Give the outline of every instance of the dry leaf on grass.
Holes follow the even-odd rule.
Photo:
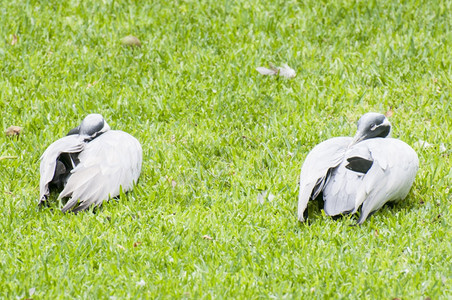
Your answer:
[[[141,42],[137,37],[130,35],[121,39],[121,42],[123,46],[137,47],[141,47]]]
[[[213,238],[207,235],[203,235],[203,237],[201,238],[209,240],[213,240]]]
[[[14,34],[13,33],[11,44],[12,45],[14,46],[15,45],[18,43],[18,37]]]
[[[262,75],[277,75],[278,73],[278,69],[270,69],[263,67],[257,67],[256,70]]]
[[[118,244],[117,243],[117,247],[123,250],[126,250],[122,245]]]
[[[281,67],[277,67],[270,65],[270,70],[269,68],[261,67],[257,67],[256,70],[262,75],[271,75],[269,76],[278,75],[287,78],[292,78],[296,76],[296,74],[295,70],[290,67],[286,64],[285,64]]]
[[[386,117],[388,118],[392,117],[394,113],[392,109],[389,109],[385,114]]]
[[[296,74],[295,70],[290,67],[286,64],[284,64],[283,67],[279,67],[279,75],[282,76],[286,78],[293,78],[297,75]]]
[[[137,247],[143,243],[139,241],[136,242],[132,245],[135,247]]]
[[[18,136],[20,133],[22,129],[21,127],[17,126],[9,126],[11,127],[7,128],[5,132],[6,136]]]

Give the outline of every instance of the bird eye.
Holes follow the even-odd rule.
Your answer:
[[[376,124],[374,123],[373,122],[370,126],[370,130],[373,131],[377,128]]]

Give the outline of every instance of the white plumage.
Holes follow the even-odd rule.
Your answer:
[[[361,206],[361,213],[357,224],[362,224],[370,214],[381,208],[386,202],[405,199],[414,181],[419,165],[418,157],[414,150],[405,143],[399,140],[387,137],[390,132],[390,123],[383,114],[369,113],[362,116],[358,123],[358,131],[354,138],[348,137],[336,137],[323,142],[314,147],[306,158],[301,170],[298,209],[298,221],[305,221],[308,201],[322,195],[324,202],[324,210],[326,214],[331,216],[357,212]]]
[[[40,185],[40,199],[41,203],[47,200],[50,190],[61,191],[57,199],[70,198],[61,211],[65,212],[70,210],[77,212],[85,209],[93,205],[100,205],[103,201],[120,195],[120,188],[124,192],[131,190],[138,179],[141,171],[142,159],[142,149],[140,143],[133,137],[127,133],[121,131],[111,130],[100,114],[91,114],[86,117],[80,126],[70,131],[69,135],[58,140],[48,147],[41,158],[40,172],[41,176]]]

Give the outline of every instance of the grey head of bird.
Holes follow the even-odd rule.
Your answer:
[[[383,138],[387,137],[390,133],[391,129],[391,125],[388,119],[382,114],[371,112],[365,114],[358,120],[357,127],[357,132],[353,140],[352,145],[364,140],[374,138]]]
[[[102,116],[103,115],[97,114],[88,114],[83,120],[81,124],[77,127],[69,131],[67,135],[72,135],[77,134],[88,137],[86,139],[90,140],[110,130],[109,126]]]

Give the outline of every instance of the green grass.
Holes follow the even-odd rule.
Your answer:
[[[209,298],[384,299],[450,299],[452,295],[451,172],[452,1],[128,1],[11,1],[3,1],[0,10],[0,104],[2,129],[15,125],[24,127],[19,139],[0,135],[0,156],[18,156],[0,162],[0,298],[66,299]],[[392,108],[393,135],[413,146],[420,157],[420,169],[408,199],[392,208],[386,206],[358,228],[353,217],[334,221],[310,204],[310,224],[297,223],[297,179],[303,160],[314,145],[330,137],[354,134],[356,120],[367,111],[385,112]],[[47,146],[93,112],[102,113],[112,128],[126,131],[137,137],[143,145],[144,161],[140,182],[133,192],[107,204],[97,213],[60,214],[57,203],[38,211],[39,157]],[[297,77],[290,80],[259,75],[256,66],[288,64],[297,71]],[[144,46],[134,49],[121,47],[121,38],[131,33],[139,38]],[[257,196],[264,189],[275,195],[273,201],[257,202]],[[433,145],[429,149],[415,146],[420,139]],[[10,45],[15,34],[18,43]]]

